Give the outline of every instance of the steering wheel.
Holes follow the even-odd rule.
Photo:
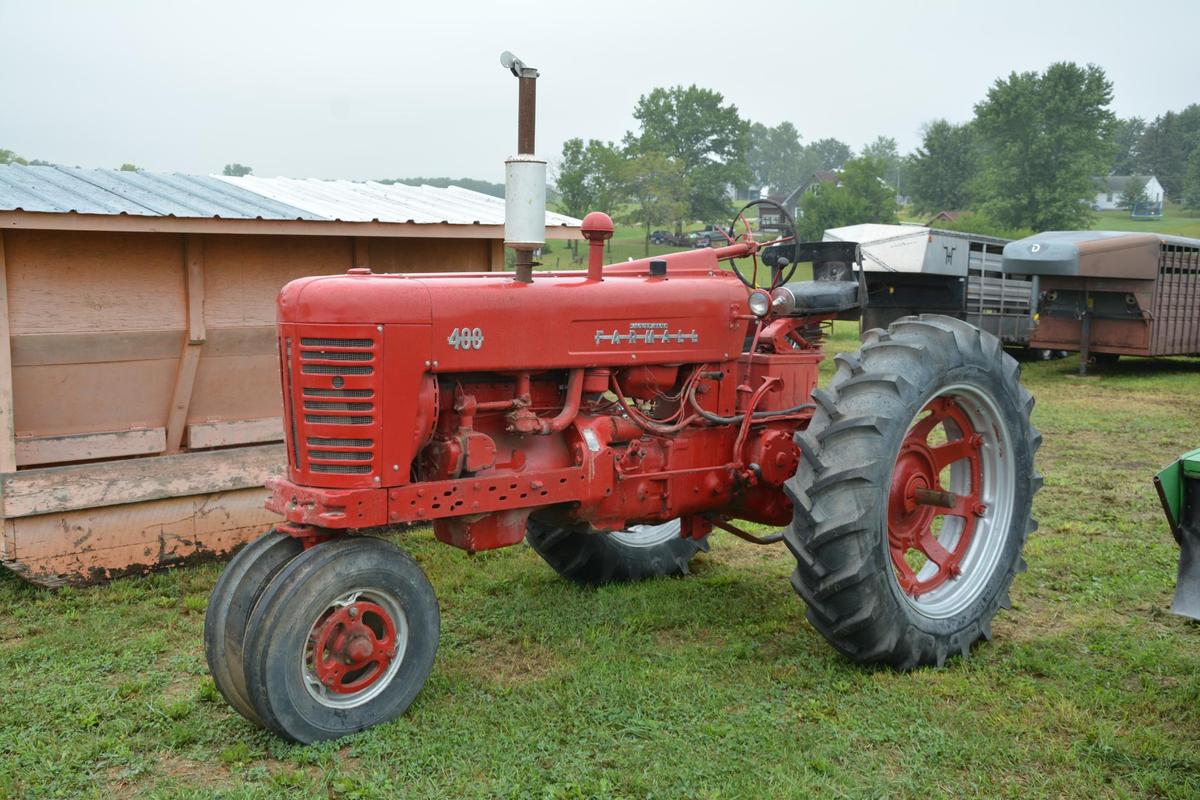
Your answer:
[[[744,213],[749,209],[757,206],[773,208],[779,211],[782,221],[780,235],[771,241],[763,243],[761,249],[773,247],[782,247],[790,240],[792,253],[790,268],[785,277],[780,271],[771,283],[771,289],[790,281],[797,267],[799,251],[794,222],[791,216],[783,206],[772,200],[760,199],[748,203],[739,210],[733,219],[727,231],[721,231],[730,244],[754,241],[753,231]],[[751,278],[747,278],[738,267],[736,259],[730,259],[730,264],[734,273],[744,285],[751,289],[757,289],[758,258],[756,253],[751,255],[753,266]],[[734,231],[740,221],[744,227],[744,233],[734,236]]]

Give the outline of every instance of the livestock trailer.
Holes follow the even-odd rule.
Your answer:
[[[1122,355],[1151,356],[1200,355],[1200,240],[1154,233],[1087,231],[1057,231],[1042,233],[1006,244],[1003,253],[1003,271],[1038,279],[1037,321],[1030,340],[1033,347],[1078,351],[1081,355],[1081,373],[1090,357],[1113,362]]]
[[[825,230],[824,241],[860,242],[869,300],[862,316],[864,329],[883,328],[899,317],[923,313],[937,313],[960,318],[999,337],[1007,346],[1027,346],[1032,322],[1032,300],[1036,292],[1036,279],[1026,275],[1012,276],[1002,270],[1002,251],[1008,239],[908,225],[860,224]]]

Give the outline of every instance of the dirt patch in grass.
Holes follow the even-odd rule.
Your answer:
[[[454,665],[473,678],[506,687],[518,686],[544,679],[557,670],[561,663],[559,656],[544,645],[536,642],[518,642],[506,640],[481,640],[472,644],[470,656]]]
[[[105,773],[106,797],[130,797],[136,789],[146,785],[148,779],[156,784],[164,782],[175,782],[190,786],[222,786],[229,780],[229,770],[217,760],[201,761],[186,759],[172,753],[165,753],[158,757],[152,769],[131,776],[127,776],[125,767],[117,765],[108,768]]]

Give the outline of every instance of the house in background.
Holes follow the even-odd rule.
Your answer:
[[[802,195],[815,188],[818,184],[829,183],[838,184],[840,171],[830,170],[820,170],[807,177],[781,201],[781,205],[796,219],[800,216],[799,206]]]
[[[926,223],[926,227],[933,227],[938,223],[948,223],[956,221],[963,216],[967,212],[959,210],[941,210]]]
[[[1092,206],[1096,210],[1112,210],[1121,208],[1122,195],[1133,181],[1144,183],[1145,205],[1151,208],[1158,207],[1158,215],[1161,215],[1161,209],[1164,198],[1164,189],[1155,176],[1146,175],[1124,176],[1109,175],[1111,176],[1097,176],[1092,179],[1095,190]]]

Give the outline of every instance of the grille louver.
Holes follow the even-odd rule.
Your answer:
[[[380,421],[375,400],[381,362],[381,344],[374,336],[374,326],[297,325],[287,343],[289,355],[299,361],[289,403],[297,428],[297,464],[302,473],[307,472],[315,485],[342,486],[378,485]],[[349,335],[337,336],[344,330]]]

